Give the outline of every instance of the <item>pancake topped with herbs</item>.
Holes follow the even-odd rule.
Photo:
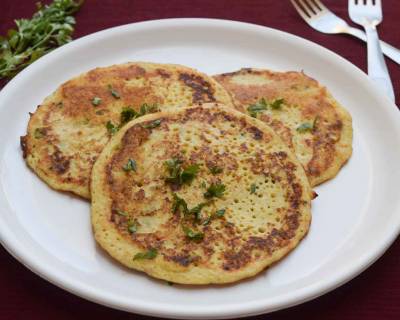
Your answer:
[[[111,256],[127,267],[142,271],[153,277],[177,283],[192,284],[227,283],[253,276],[280,259],[297,246],[308,230],[311,218],[310,207],[312,192],[303,168],[286,144],[265,123],[225,106],[212,103],[185,108],[173,109],[144,116],[128,123],[117,132],[103,150],[93,168],[91,185],[92,199],[92,223],[96,240]]]
[[[315,80],[309,77],[302,72],[275,72],[266,70],[246,68],[235,72],[217,75],[213,77],[230,92],[235,101],[237,109],[264,122],[273,128],[276,132],[291,149],[302,164],[312,186],[319,184],[334,177],[351,155],[352,151],[352,123],[350,114],[343,108],[339,104],[326,89]]]
[[[21,138],[21,144],[27,164],[52,188],[72,192],[85,198],[90,198],[89,183],[91,169],[99,154],[110,138],[114,134],[124,125],[131,120],[149,113],[174,107],[183,107],[194,103],[217,102],[232,105],[230,96],[215,80],[195,70],[182,66],[139,62],[94,69],[64,83],[38,107],[35,113],[31,114],[26,136]]]

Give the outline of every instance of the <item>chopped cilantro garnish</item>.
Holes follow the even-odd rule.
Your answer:
[[[153,259],[157,256],[158,252],[157,249],[153,248],[152,248],[145,252],[143,252],[137,253],[133,258],[133,260],[144,259]]]
[[[114,135],[117,131],[118,133],[119,127],[115,125],[110,121],[109,120],[106,124],[106,127],[109,133],[109,134]]]
[[[175,193],[173,193],[173,200],[172,209],[172,213],[177,214],[175,213],[181,212],[185,214],[186,214],[189,212],[187,204],[185,200],[181,198]]]
[[[301,132],[299,133],[311,132],[314,128],[314,123],[305,122],[307,123],[303,123],[298,127],[297,127],[296,131]]]
[[[187,184],[191,183],[196,176],[199,170],[199,165],[195,164],[193,164],[183,169],[183,170],[180,175],[180,179],[182,184],[186,183]]]
[[[118,215],[120,215],[126,217],[129,215],[124,211],[117,209],[116,211]]]
[[[145,103],[141,105],[140,109],[139,116],[142,116],[146,114],[157,112],[159,111],[159,108],[157,104],[150,105],[146,103]]]
[[[216,166],[210,166],[208,167],[211,173],[211,174],[215,175],[223,172],[223,168]]]
[[[267,102],[264,97],[259,100],[259,101],[254,104],[250,104],[248,108],[247,109],[248,113],[253,117],[257,117],[257,114],[268,109],[269,108],[273,110],[280,110],[285,102],[284,99],[275,99],[275,100],[271,102]]]
[[[281,109],[283,104],[284,104],[284,99],[280,98],[282,99],[276,99],[272,102],[270,104],[271,109],[275,110],[279,110]]]
[[[201,203],[189,210],[188,214],[192,214],[194,215],[196,220],[201,220],[201,210],[209,203],[204,202],[202,203]]]
[[[226,209],[219,209],[221,210],[217,210],[215,214],[217,217],[221,217],[224,216]]]
[[[129,221],[128,224],[128,231],[132,234],[136,233],[138,228],[138,223],[135,221]]]
[[[189,228],[185,226],[183,226],[183,230],[187,237],[192,240],[195,241],[199,241],[203,240],[204,236],[204,233],[200,232],[196,232]]]
[[[250,189],[250,194],[254,194],[256,191],[256,187],[257,189],[256,184],[252,183],[254,184],[251,184]]]
[[[123,108],[120,115],[120,126],[121,126],[133,119],[137,118],[139,115],[134,109],[130,107],[125,107],[127,108]]]
[[[178,159],[175,158],[165,161],[165,165],[166,165],[168,170],[169,176],[165,178],[166,182],[179,185],[184,184],[190,184],[196,176],[199,170],[199,165],[195,164],[190,165],[182,170],[182,166],[181,168],[182,161]]]
[[[224,193],[226,188],[224,184],[218,183],[214,184],[214,183],[208,187],[206,192],[203,194],[205,198],[219,197],[217,198],[219,198],[223,196],[223,192]]]
[[[120,122],[121,122],[120,126],[121,126],[130,121],[134,119],[138,118],[147,114],[159,111],[157,104],[149,105],[145,103],[143,104],[142,104],[139,110],[139,112],[135,111],[133,108],[129,107],[123,108],[122,112],[121,113],[121,118]]]
[[[247,109],[248,113],[253,117],[257,117],[257,113],[261,112],[262,111],[267,110],[268,105],[265,99],[266,98],[261,98],[259,101],[254,104],[249,105],[249,106]]]
[[[122,167],[125,172],[134,171],[136,172],[137,169],[137,165],[135,160],[133,159],[128,159],[127,163]]]
[[[93,106],[97,106],[101,104],[102,100],[102,99],[96,96],[96,98],[95,96],[92,100],[92,104]]]
[[[156,119],[158,120],[155,120],[149,123],[141,125],[143,126],[141,127],[148,129],[152,129],[158,127],[161,123],[161,119]]]
[[[112,96],[117,99],[120,99],[120,94],[111,86],[113,85],[108,85],[108,88]]]
[[[203,225],[207,225],[211,222],[212,216],[213,215],[210,215],[204,220]]]

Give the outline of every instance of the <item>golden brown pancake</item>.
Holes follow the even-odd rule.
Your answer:
[[[90,198],[89,183],[91,169],[99,154],[110,138],[124,123],[136,117],[159,110],[190,105],[194,103],[217,102],[232,105],[230,96],[216,81],[204,74],[185,66],[137,62],[94,69],[64,83],[40,105],[29,121],[27,135],[21,138],[21,143],[27,164],[49,185],[56,190],[70,191],[85,198]]]
[[[145,116],[127,124],[107,144],[94,166],[92,174],[92,223],[96,240],[111,256],[127,267],[142,271],[153,277],[177,283],[191,284],[229,283],[252,276],[279,260],[296,247],[308,230],[311,218],[310,212],[311,190],[303,168],[294,155],[273,130],[262,122],[225,106],[212,104],[187,108],[173,109]]]
[[[230,92],[235,101],[236,107],[240,111],[256,117],[272,127],[293,151],[304,167],[312,187],[334,177],[351,155],[352,151],[352,123],[350,114],[343,108],[339,104],[326,89],[315,80],[309,77],[302,72],[275,72],[266,70],[246,68],[235,72],[217,75],[213,77]]]

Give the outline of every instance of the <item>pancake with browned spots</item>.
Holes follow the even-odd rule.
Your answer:
[[[142,271],[154,277],[178,283],[193,284],[227,283],[253,276],[280,259],[297,246],[308,230],[311,218],[310,212],[311,190],[303,168],[294,155],[273,130],[262,122],[230,108],[215,104],[204,105],[178,109],[147,115],[131,122],[121,129],[107,144],[94,166],[92,174],[92,223],[96,240],[111,256],[127,267]]]
[[[230,73],[221,74],[213,77],[230,92],[235,101],[237,109],[258,118],[272,127],[295,153],[297,157],[304,167],[310,182],[314,186],[333,178],[350,157],[352,152],[352,123],[350,114],[343,108],[339,104],[326,89],[315,80],[309,77],[302,72],[276,72],[265,70],[249,68]]]
[[[27,163],[46,183],[55,189],[69,191],[86,198],[90,198],[89,184],[91,168],[100,153],[112,134],[116,132],[125,122],[149,112],[190,105],[194,103],[219,102],[232,105],[230,96],[215,80],[197,71],[183,66],[139,62],[94,69],[63,84],[39,106],[35,113],[31,115],[26,136],[21,138],[21,143]]]

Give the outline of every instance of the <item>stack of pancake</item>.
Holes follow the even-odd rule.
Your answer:
[[[91,215],[95,240],[114,258],[126,266],[174,283],[195,284],[226,283],[253,276],[283,257],[298,245],[309,229],[311,218],[312,187],[334,177],[351,155],[352,133],[351,117],[318,82],[299,72],[275,72],[257,69],[244,69],[211,77],[190,68],[178,65],[137,62],[94,69],[64,83],[41,104],[31,116],[26,135],[21,140],[23,155],[29,167],[53,189],[70,192],[91,200]]]

